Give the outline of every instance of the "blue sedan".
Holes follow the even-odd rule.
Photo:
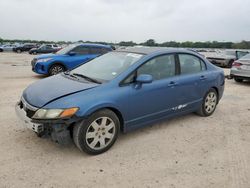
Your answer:
[[[106,151],[113,145],[117,138],[119,131],[126,132],[172,117],[194,112],[202,116],[208,116],[212,115],[223,94],[224,88],[224,73],[222,69],[215,66],[198,54],[187,50],[152,48],[131,48],[126,50],[110,52],[86,63],[70,71],[53,76],[39,81],[31,85],[24,91],[20,101],[16,104],[16,112],[24,124],[35,132],[40,136],[49,136],[55,141],[59,143],[68,143],[72,138],[79,149],[90,154],[99,154]]]
[[[74,68],[98,56],[106,53],[112,50],[111,46],[107,45],[97,44],[84,43],[82,44],[77,44],[69,45],[69,46],[58,51],[54,54],[45,54],[38,56],[32,60],[31,64],[32,66],[32,70],[37,73],[39,74],[50,75],[55,75],[62,72],[73,69]]]

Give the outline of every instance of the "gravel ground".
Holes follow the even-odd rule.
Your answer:
[[[32,132],[22,128],[19,124],[14,111],[14,105],[18,101],[23,90],[31,83],[44,77],[38,76],[31,71],[30,61],[34,56],[26,54],[0,53],[0,126],[0,187],[109,187],[153,187],[186,188],[250,188],[250,100],[249,83],[238,84],[232,80],[226,80],[225,94],[213,116],[204,118],[192,114],[170,120],[126,134],[121,134],[116,143],[108,152],[97,156],[90,156],[81,152],[72,144],[67,147],[60,146],[47,139],[40,139]]]

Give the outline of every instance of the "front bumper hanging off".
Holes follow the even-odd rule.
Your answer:
[[[64,145],[70,143],[72,139],[71,139],[69,127],[72,122],[73,121],[54,120],[34,120],[28,117],[26,112],[24,108],[21,107],[20,102],[16,104],[15,109],[17,115],[20,122],[24,127],[29,129],[36,133],[39,137],[50,137],[53,141]]]

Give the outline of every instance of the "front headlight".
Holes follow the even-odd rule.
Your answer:
[[[75,107],[76,108],[62,109],[41,109],[37,110],[35,114],[34,114],[32,118],[35,119],[55,119],[69,117],[73,116],[73,115],[80,109]]]
[[[53,58],[47,58],[43,59],[38,59],[37,62],[47,62],[51,60]]]

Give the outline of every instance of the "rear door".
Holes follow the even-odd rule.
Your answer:
[[[206,70],[206,66],[202,59],[194,55],[190,54],[178,54],[179,69],[178,90],[177,94],[178,96],[178,103],[180,106],[179,110],[183,111],[197,108],[200,104],[207,90],[208,90],[209,84],[207,84],[208,78],[208,73]]]

